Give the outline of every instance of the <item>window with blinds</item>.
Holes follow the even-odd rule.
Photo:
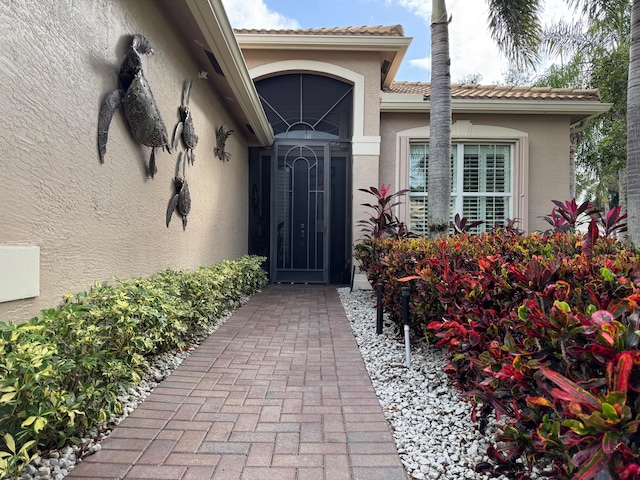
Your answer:
[[[511,218],[512,202],[512,146],[508,144],[481,144],[459,143],[452,145],[451,151],[452,177],[451,214],[452,218],[457,213],[471,220],[482,220],[486,222],[475,229],[476,233],[489,230],[495,226],[504,224],[505,219]],[[428,175],[429,145],[424,143],[412,143],[410,147],[409,170],[409,208],[408,221],[411,231],[421,234],[428,233],[427,218],[428,201],[427,182]]]

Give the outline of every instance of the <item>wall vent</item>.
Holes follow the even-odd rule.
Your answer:
[[[213,53],[205,49],[205,52],[214,70],[217,74],[223,76],[224,78],[224,74],[218,62]]]

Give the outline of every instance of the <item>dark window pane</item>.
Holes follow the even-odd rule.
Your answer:
[[[352,137],[352,85],[324,76],[308,74],[287,74],[267,78],[256,82],[256,87],[269,121],[273,127],[276,135],[288,132],[319,132],[328,133],[336,137],[348,139]]]

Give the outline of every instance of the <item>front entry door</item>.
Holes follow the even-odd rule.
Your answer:
[[[271,281],[280,282],[307,283],[328,283],[329,263],[329,215],[330,181],[326,182],[326,174],[329,170],[329,144],[325,142],[289,141],[277,143],[273,146],[272,183],[273,214],[271,242]]]

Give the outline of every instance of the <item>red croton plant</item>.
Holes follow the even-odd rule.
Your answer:
[[[435,240],[420,239],[369,239],[355,249],[374,285],[384,285],[383,307],[400,323],[400,291],[403,286],[411,285],[411,325],[450,352],[450,363],[446,370],[463,393],[474,404],[473,415],[483,429],[490,414],[495,413],[501,426],[495,445],[488,450],[489,462],[478,465],[478,471],[515,479],[529,479],[534,465],[550,478],[590,480],[600,473],[621,480],[640,479],[640,353],[638,349],[640,308],[640,259],[632,249],[610,236],[626,228],[619,208],[602,217],[591,205],[558,201],[550,223],[558,228],[545,233],[521,236],[504,229],[476,236],[463,233]],[[588,230],[585,234],[574,231],[580,214],[587,214]]]

